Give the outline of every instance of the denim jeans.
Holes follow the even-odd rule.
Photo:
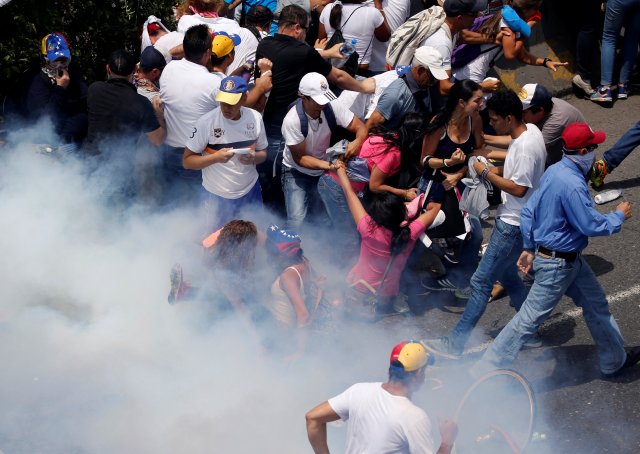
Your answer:
[[[315,225],[326,227],[330,226],[330,220],[318,193],[318,186],[319,176],[311,176],[303,173],[297,170],[286,166],[282,166],[282,187],[284,195],[287,218],[286,226],[290,229],[299,230],[305,221],[313,220]]]
[[[600,370],[606,374],[613,373],[622,366],[626,358],[623,339],[618,326],[609,310],[605,294],[592,270],[582,256],[571,262],[558,258],[546,258],[537,254],[533,264],[535,280],[526,300],[519,311],[500,333],[479,362],[472,369],[473,375],[480,375],[490,370],[507,367],[515,358],[525,342],[549,316],[564,294],[572,298],[575,304],[582,308],[585,321],[598,348]]]
[[[456,347],[462,349],[467,341],[473,329],[484,312],[488,303],[493,285],[496,280],[500,280],[510,296],[511,304],[518,311],[527,297],[527,291],[518,274],[516,263],[522,251],[523,245],[522,235],[519,227],[508,224],[498,218],[486,250],[479,265],[471,279],[472,296],[468,301],[463,315],[451,333],[450,338]]]
[[[599,51],[598,41],[602,34],[603,14],[601,10],[601,0],[586,0],[581,3],[581,7],[577,9],[577,18],[580,28],[577,36],[575,62],[576,70],[583,80],[587,82],[591,81],[594,70],[596,68],[595,61],[599,60],[598,49]]]
[[[268,141],[267,156],[266,160],[257,166],[260,185],[262,189],[264,204],[276,213],[280,215],[284,215],[284,199],[281,184],[281,173],[283,152],[285,144],[280,128],[272,126],[265,126]]]
[[[244,219],[256,222],[263,218],[263,206],[261,190],[259,182],[256,182],[250,191],[242,197],[235,199],[230,199],[219,196],[208,191],[203,186],[201,191],[202,201],[205,217],[207,233],[211,233],[216,231],[232,220],[237,219]]]
[[[340,185],[330,176],[325,174],[320,177],[318,184],[318,192],[321,199],[332,224],[333,230],[336,234],[334,238],[339,244],[336,249],[349,256],[356,256],[359,251],[359,236],[356,229],[356,225],[348,206],[346,198]]]
[[[605,152],[603,158],[606,163],[607,169],[609,172],[616,168],[636,147],[640,146],[640,120],[636,125],[631,128],[615,143],[611,149]]]
[[[637,49],[640,36],[640,0],[608,0],[607,5],[603,33],[601,57],[601,85],[611,85],[613,81],[613,74],[616,45],[620,31],[624,25],[625,30],[624,43],[622,55],[622,66],[620,72],[619,83],[628,83],[637,54]]]

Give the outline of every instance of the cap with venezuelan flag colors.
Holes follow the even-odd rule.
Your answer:
[[[404,341],[396,345],[391,352],[390,361],[391,365],[394,366],[393,362],[398,361],[403,367],[405,372],[412,372],[420,369],[429,363],[430,356],[421,343],[411,340]]]

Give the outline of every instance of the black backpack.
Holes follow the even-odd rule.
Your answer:
[[[343,35],[342,30],[354,14],[358,10],[367,5],[362,5],[355,9],[349,16],[342,26],[334,31],[334,33],[325,46],[325,50],[327,50],[339,43],[344,43],[345,39]],[[356,75],[358,68],[359,55],[357,51],[354,51],[347,60],[344,65],[340,68],[352,76],[352,77]]]

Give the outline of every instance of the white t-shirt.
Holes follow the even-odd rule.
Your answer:
[[[374,94],[366,94],[347,90],[343,90],[338,99],[340,103],[346,106],[359,118],[364,121],[369,118],[375,109],[379,99],[386,87],[399,77],[394,69],[377,75],[373,77],[376,82],[376,89]]]
[[[505,161],[503,172],[503,177],[510,180],[519,185],[529,188],[524,197],[519,198],[502,191],[502,204],[498,207],[497,216],[505,223],[516,226],[520,225],[521,210],[529,199],[537,187],[545,169],[546,151],[544,139],[540,130],[533,124],[526,123],[527,130],[510,143]]]
[[[233,61],[227,69],[226,74],[228,75],[248,60],[253,60],[255,57],[255,53],[258,45],[258,41],[250,31],[242,27],[235,21],[224,17],[212,18],[207,18],[197,15],[183,15],[178,22],[178,31],[184,33],[192,26],[201,24],[205,24],[213,31],[222,31],[231,34],[235,34],[240,37],[241,43],[235,47],[235,56]]]
[[[447,24],[443,23],[439,29],[421,43],[421,46],[429,46],[435,48],[440,53],[443,58],[443,69],[447,70],[451,69],[451,58],[454,46],[454,40],[452,37],[451,32]],[[454,39],[457,40],[457,34]]]
[[[299,171],[311,176],[319,176],[323,174],[323,170],[310,169],[299,166],[294,160],[289,147],[295,145],[305,142],[305,146],[306,154],[317,158],[321,160],[326,160],[326,151],[330,146],[331,131],[324,112],[322,111],[319,119],[312,119],[306,114],[308,122],[308,132],[306,138],[302,135],[300,120],[295,106],[293,106],[284,118],[281,130],[285,141],[285,147],[283,157],[283,164],[290,168],[294,168]],[[336,125],[347,128],[353,119],[354,115],[349,109],[341,104],[338,100],[330,101],[336,121]]]
[[[431,422],[425,411],[413,404],[407,397],[392,395],[382,388],[382,383],[359,383],[352,386],[338,396],[329,399],[328,403],[343,421],[348,421],[346,454],[370,454],[374,453],[397,454],[411,453],[430,454],[435,452],[433,440],[431,434]]]
[[[391,31],[395,30],[407,20],[410,16],[410,10],[411,0],[383,0],[382,4],[385,15]],[[386,71],[386,54],[389,42],[381,42],[374,37],[372,45],[371,57],[368,68],[372,71]]]
[[[372,41],[375,28],[379,27],[384,21],[382,14],[371,4],[344,4],[342,7],[342,15],[341,26],[343,36],[348,43],[352,39],[357,39],[356,50],[359,55],[359,64],[368,64],[370,60],[373,43]],[[335,3],[329,3],[323,10],[319,19],[324,26],[329,40],[333,35],[335,30],[329,23],[330,13]]]
[[[483,53],[463,67],[455,70],[453,74],[456,80],[470,79],[478,83],[482,82],[486,78],[489,71],[491,62],[502,49],[501,46],[494,44],[483,44],[480,48]],[[501,28],[507,27],[506,23],[502,20],[500,24]],[[520,33],[516,33],[516,38],[520,38]]]
[[[175,47],[183,44],[184,34],[176,31],[172,31],[162,36],[158,39],[154,45],[154,47],[158,49],[164,56],[164,51],[169,52]]]
[[[165,142],[171,147],[184,147],[187,139],[191,135],[195,122],[203,115],[218,107],[218,102],[214,100],[220,86],[221,75],[209,73],[206,67],[184,59],[172,61],[165,67],[160,78],[160,94],[165,106],[165,118],[167,126],[167,134]]]
[[[216,150],[224,148],[245,148],[254,145],[257,151],[266,150],[268,144],[262,118],[259,113],[250,108],[242,107],[240,120],[226,119],[219,108],[202,116],[196,123],[185,146],[194,152],[206,155],[205,147],[209,147]],[[231,199],[237,199],[247,194],[253,187],[258,179],[258,175],[255,165],[246,165],[241,163],[238,156],[233,156],[228,162],[214,164],[202,169],[203,185],[206,190],[220,197]]]

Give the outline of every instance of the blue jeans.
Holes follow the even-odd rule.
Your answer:
[[[605,152],[603,158],[606,163],[607,169],[609,172],[616,168],[636,147],[640,146],[640,120],[636,125],[631,128],[615,143],[611,149]]]
[[[318,186],[319,176],[312,176],[302,173],[295,169],[284,166],[282,168],[282,187],[284,194],[285,203],[287,218],[287,228],[295,230],[300,230],[305,220],[309,221],[308,216],[313,219],[315,225],[327,227],[330,225],[330,220],[318,193]]]
[[[518,274],[516,263],[522,251],[523,245],[522,235],[519,227],[508,224],[498,218],[487,248],[478,267],[472,277],[471,282],[472,295],[468,301],[464,312],[461,318],[450,334],[450,338],[456,348],[462,349],[467,341],[473,329],[484,312],[488,303],[493,285],[496,280],[500,280],[510,296],[512,306],[518,311],[527,297],[527,291]]]
[[[622,55],[622,65],[620,73],[619,83],[628,83],[637,54],[637,49],[640,36],[640,0],[608,0],[606,9],[603,33],[601,59],[601,85],[611,85],[613,81],[613,72],[617,39],[623,26],[625,27],[624,45]]]
[[[558,258],[546,258],[537,254],[533,264],[535,280],[527,298],[519,311],[500,333],[479,362],[472,369],[473,375],[479,375],[494,369],[507,367],[514,360],[524,343],[549,316],[564,294],[572,298],[575,304],[582,308],[585,321],[598,348],[600,369],[605,374],[616,372],[623,364],[626,358],[623,339],[618,326],[609,310],[605,294],[592,270],[582,256],[571,262]]]
[[[266,160],[257,166],[259,177],[259,181],[262,189],[264,204],[278,214],[284,214],[283,206],[284,201],[281,184],[281,172],[283,152],[285,144],[279,127],[265,126],[268,141],[267,156]]]
[[[242,197],[235,199],[224,198],[214,194],[201,187],[202,202],[205,215],[207,233],[211,233],[216,231],[232,220],[237,219],[241,219],[250,220],[255,222],[260,220],[263,216],[263,206],[261,189],[259,182],[256,182],[250,191]]]
[[[318,192],[333,226],[333,231],[336,233],[335,240],[340,243],[336,248],[343,254],[351,256],[356,256],[359,251],[359,236],[356,229],[356,225],[348,206],[346,198],[340,185],[330,176],[325,174],[320,177],[318,184]]]

